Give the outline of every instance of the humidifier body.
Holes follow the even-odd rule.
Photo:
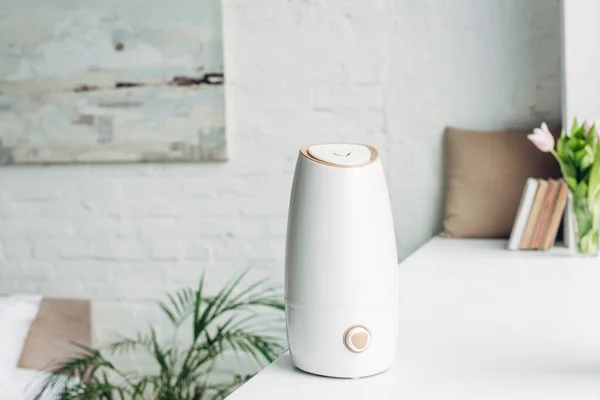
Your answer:
[[[291,196],[287,230],[285,296],[288,343],[293,362],[300,370],[324,376],[353,378],[373,375],[388,369],[396,357],[398,327],[397,258],[393,221],[386,182],[377,151],[370,146],[354,144],[319,144],[301,149],[296,166]]]

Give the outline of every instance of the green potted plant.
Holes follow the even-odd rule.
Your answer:
[[[229,352],[252,359],[260,365],[271,362],[279,355],[283,348],[281,336],[268,331],[264,325],[259,326],[260,320],[256,312],[259,307],[275,310],[279,314],[284,308],[280,294],[272,288],[265,287],[265,280],[256,282],[242,290],[238,290],[245,273],[230,281],[216,296],[208,296],[204,290],[204,277],[200,280],[197,289],[185,288],[167,296],[167,300],[157,304],[173,326],[173,338],[165,343],[160,341],[154,327],[134,338],[125,338],[100,349],[95,349],[76,344],[80,351],[78,355],[58,363],[40,387],[35,399],[42,399],[48,393],[58,393],[58,398],[64,400],[111,400],[115,399],[192,400],[221,399],[250,377],[231,372],[226,382],[213,380],[212,373],[216,362]],[[155,372],[146,374],[126,372],[109,360],[111,356],[133,354],[139,351],[147,353],[155,365]],[[176,338],[181,328],[191,329],[192,341],[184,346],[179,345]]]

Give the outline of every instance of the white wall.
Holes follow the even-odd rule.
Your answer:
[[[400,259],[430,238],[440,228],[443,191],[442,139],[444,125],[484,129],[515,125],[531,125],[560,118],[560,25],[558,0],[449,1],[335,0],[223,0],[229,136],[234,147],[230,161],[222,164],[1,167],[0,173],[0,292],[40,292],[49,296],[94,298],[96,341],[105,342],[115,332],[127,334],[158,319],[151,302],[169,289],[183,285],[194,285],[202,269],[207,268],[214,288],[236,272],[252,264],[256,274],[282,282],[287,201],[298,147],[311,142],[348,141],[371,143],[381,151],[392,197]]]
[[[562,0],[563,52],[563,117],[568,123],[569,128],[574,116],[581,120],[588,120],[595,121],[600,119],[600,76],[599,72],[600,66],[600,55],[598,51],[600,44],[600,3],[586,0]]]

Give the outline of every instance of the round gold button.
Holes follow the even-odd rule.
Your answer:
[[[371,339],[371,335],[369,331],[366,327],[357,325],[352,327],[348,328],[344,334],[344,343],[348,350],[353,352],[358,353],[362,352],[368,349]]]

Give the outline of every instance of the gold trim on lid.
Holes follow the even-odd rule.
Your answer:
[[[375,148],[369,145],[362,144],[356,143],[318,143],[305,146],[300,149],[300,154],[304,157],[308,159],[317,163],[329,166],[340,168],[358,168],[366,166],[371,164],[376,161],[379,157],[378,152]],[[370,157],[368,162],[362,164],[354,165],[341,165],[324,161],[316,158],[311,155],[308,151],[309,147],[320,145],[329,145],[332,144],[346,144],[359,145],[367,148],[370,152]]]

